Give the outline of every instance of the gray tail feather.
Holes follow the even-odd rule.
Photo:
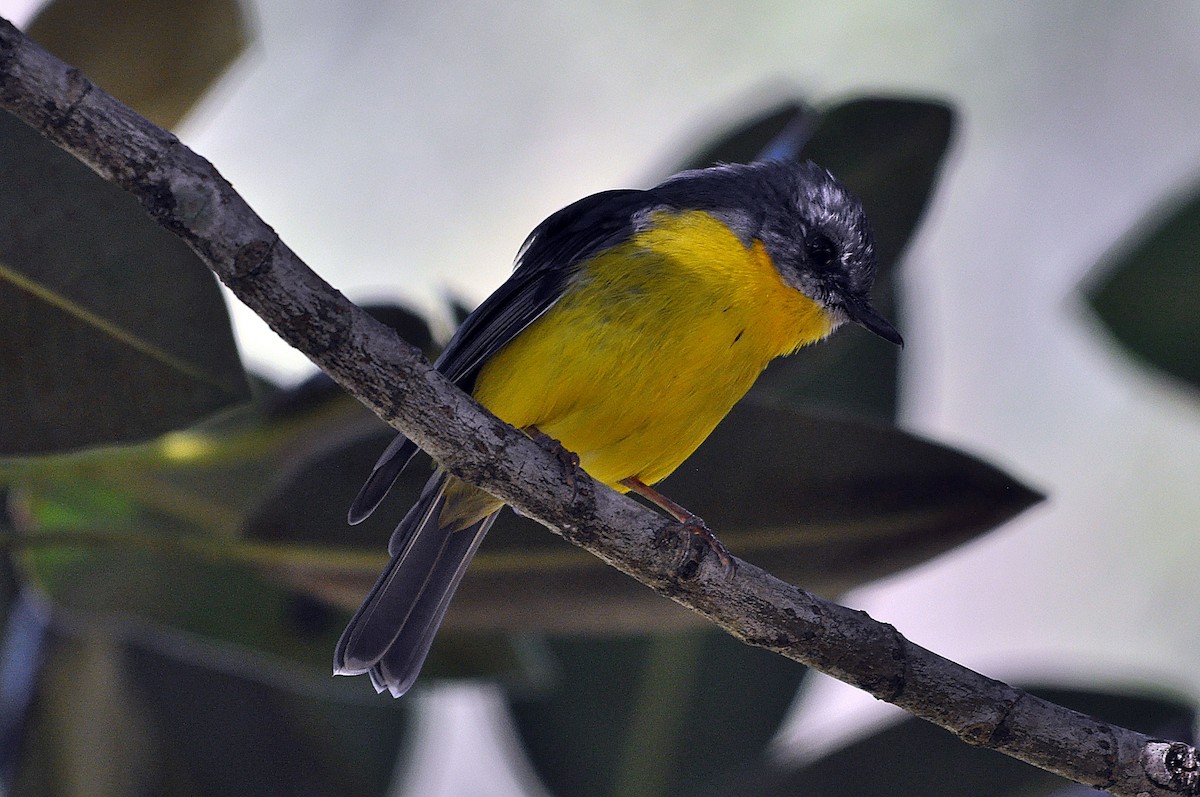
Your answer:
[[[383,452],[374,466],[370,475],[351,504],[348,513],[348,521],[350,525],[356,525],[369,517],[390,490],[396,480],[418,451],[418,446],[402,434],[398,434]]]
[[[473,556],[495,518],[496,512],[465,529],[454,531],[440,528],[437,521],[443,507],[446,475],[440,471],[431,478],[418,501],[395,530],[389,549],[393,557],[345,630],[335,650],[335,674],[354,675],[369,673],[378,692],[387,690],[397,698],[413,685],[456,589]]]

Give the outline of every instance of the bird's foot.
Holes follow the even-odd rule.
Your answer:
[[[682,542],[682,552],[679,567],[679,575],[686,578],[693,577],[703,558],[710,553],[716,556],[723,574],[727,579],[736,573],[736,562],[728,550],[715,534],[699,516],[690,513],[686,516],[679,518],[679,527],[669,524],[663,527],[656,541],[659,546]],[[677,530],[682,526],[682,536]]]
[[[736,571],[735,561],[727,549],[701,518],[635,477],[627,477],[621,484],[652,502],[675,518],[682,526],[685,533],[682,559],[678,571],[681,577],[688,578],[693,576],[705,554],[710,551],[717,556],[725,577],[731,577]],[[678,526],[668,524],[659,531],[655,542],[658,547],[664,547],[673,541],[678,542],[677,532]]]

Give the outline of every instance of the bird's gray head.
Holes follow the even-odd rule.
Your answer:
[[[679,174],[654,190],[709,211],[726,223],[747,245],[760,240],[787,284],[818,302],[836,322],[851,321],[892,342],[903,345],[899,332],[870,306],[870,294],[877,266],[873,233],[860,201],[826,170],[810,162],[766,161],[750,164],[730,164]]]

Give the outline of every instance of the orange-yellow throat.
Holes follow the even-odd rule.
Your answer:
[[[835,324],[816,302],[784,283],[760,242],[746,248],[722,222],[700,210],[677,213],[660,211],[653,214],[650,228],[587,262],[560,299],[550,310],[489,360],[477,376],[473,395],[500,418],[519,428],[535,426],[579,456],[581,466],[593,477],[622,492],[621,481],[632,476],[649,485],[666,477],[697,448],[748,389],[770,360],[829,335]]]

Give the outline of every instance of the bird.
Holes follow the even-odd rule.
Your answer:
[[[519,250],[512,275],[465,319],[433,366],[502,420],[535,437],[555,440],[584,472],[615,491],[640,494],[707,539],[725,564],[727,554],[698,517],[652,488],[685,461],[747,391],[770,361],[821,340],[848,321],[902,347],[902,336],[871,306],[870,293],[878,265],[873,235],[861,202],[827,170],[809,161],[782,159],[713,166],[681,172],[648,189],[614,189],[587,196],[550,215],[532,231]],[[437,468],[389,541],[390,560],[335,647],[335,675],[369,675],[376,690],[400,697],[413,686],[457,586],[503,502]],[[401,433],[385,450],[347,512],[349,523],[360,523],[376,509],[418,448]]]

